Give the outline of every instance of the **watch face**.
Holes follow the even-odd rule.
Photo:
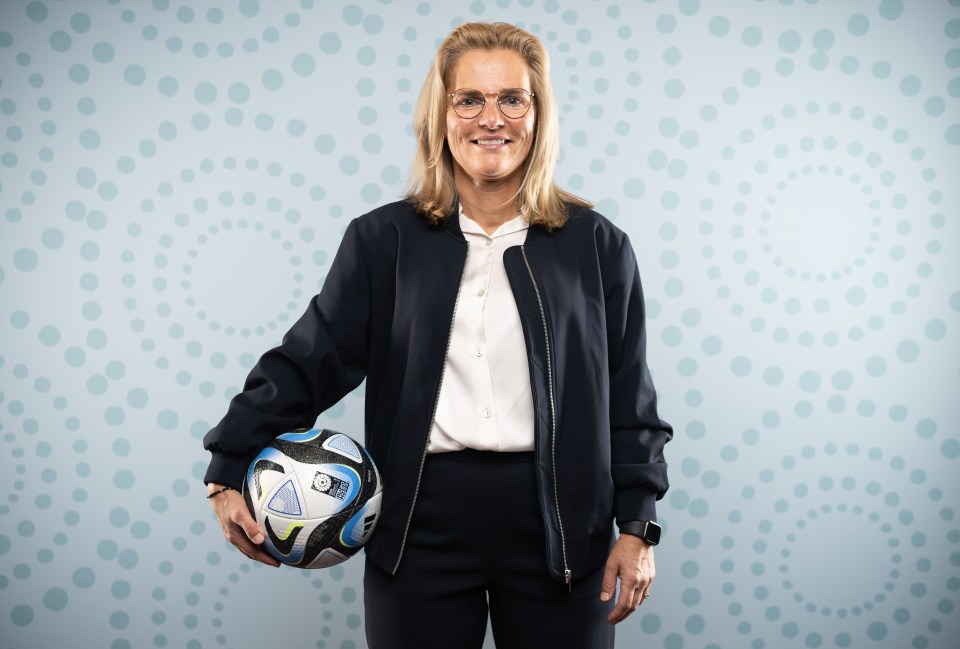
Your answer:
[[[644,534],[644,538],[649,544],[654,545],[659,544],[661,538],[662,528],[659,524],[648,520]]]

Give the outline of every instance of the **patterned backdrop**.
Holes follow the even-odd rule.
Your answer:
[[[659,509],[665,531],[652,598],[618,630],[618,646],[711,649],[823,647],[953,648],[960,636],[960,529],[957,513],[960,400],[960,0],[374,1],[11,0],[0,4],[0,628],[2,649],[68,646],[124,648],[289,646],[346,649],[364,647],[359,559],[325,571],[275,570],[251,563],[225,543],[204,497],[202,435],[220,418],[259,354],[274,345],[321,285],[348,220],[403,193],[413,149],[410,115],[422,80],[441,37],[464,20],[509,20],[541,36],[550,50],[563,123],[558,182],[594,201],[635,243],[647,295],[650,363],[675,440],[667,448],[673,487]],[[363,387],[321,416],[319,424],[359,435]]]

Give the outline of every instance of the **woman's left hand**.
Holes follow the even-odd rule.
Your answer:
[[[628,534],[622,534],[617,541],[606,563],[601,589],[601,601],[609,601],[616,591],[617,578],[620,582],[620,594],[617,602],[607,619],[612,624],[617,624],[627,618],[649,595],[650,587],[655,577],[654,549],[639,537]]]

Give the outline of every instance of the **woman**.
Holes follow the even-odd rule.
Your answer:
[[[509,24],[462,24],[442,43],[422,90],[414,121],[418,144],[410,195],[351,221],[321,292],[277,348],[264,354],[221,422],[203,440],[213,456],[205,480],[225,536],[250,558],[277,565],[259,546],[263,538],[236,491],[249,462],[276,434],[313,424],[317,416],[366,379],[365,441],[386,483],[378,528],[366,547],[365,592],[366,627],[369,647],[480,647],[489,611],[497,647],[613,647],[613,625],[625,619],[648,595],[655,572],[652,546],[659,540],[654,503],[668,489],[663,449],[673,430],[657,416],[655,392],[645,360],[644,305],[636,261],[628,237],[578,198],[556,188],[552,181],[558,149],[558,126],[545,48],[534,36]],[[614,544],[613,520],[622,532]]]

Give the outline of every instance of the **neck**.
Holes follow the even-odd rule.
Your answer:
[[[490,235],[501,225],[517,216],[520,211],[518,196],[520,185],[519,175],[504,182],[485,183],[472,180],[457,166],[454,170],[454,178],[463,212],[483,228]]]

